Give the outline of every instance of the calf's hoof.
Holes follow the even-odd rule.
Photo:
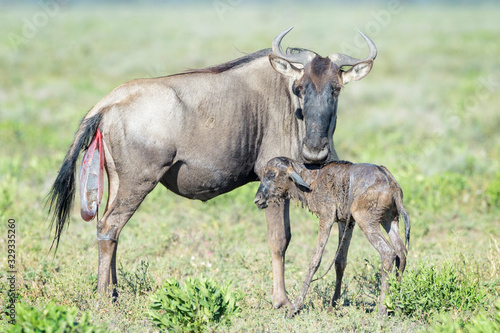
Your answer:
[[[386,306],[382,306],[382,304],[379,308],[378,315],[379,313],[379,317],[384,318],[382,317],[387,317],[388,315],[388,311]]]
[[[297,314],[298,314],[299,311],[293,306],[291,306],[286,316],[287,319],[291,319]]]
[[[286,318],[290,319],[297,315],[301,311],[302,307],[302,305],[298,305],[290,304],[288,314],[287,312]]]

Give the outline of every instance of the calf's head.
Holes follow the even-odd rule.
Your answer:
[[[254,202],[259,209],[267,208],[268,203],[275,203],[280,202],[289,197],[290,191],[293,187],[297,187],[302,190],[310,191],[311,189],[308,185],[295,170],[297,167],[292,161],[287,158],[281,157],[271,159],[267,164],[261,182],[261,183],[255,196]]]
[[[274,39],[272,48],[273,52],[269,56],[272,67],[281,74],[291,78],[293,82],[292,93],[299,97],[299,106],[297,110],[297,117],[305,122],[305,136],[302,140],[302,156],[305,162],[320,163],[335,159],[333,143],[333,135],[336,126],[338,97],[343,86],[352,81],[356,81],[365,77],[370,71],[377,53],[376,46],[370,39],[360,32],[369,47],[369,54],[367,58],[360,60],[343,54],[335,53],[327,57],[322,57],[311,51],[304,49],[294,49],[283,51],[280,46],[282,38],[293,28],[289,28]],[[348,66],[352,66],[348,71],[342,68]]]

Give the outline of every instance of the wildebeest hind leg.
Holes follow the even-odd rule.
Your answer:
[[[152,190],[155,186],[148,190],[137,188],[137,192],[133,191],[119,189],[116,199],[99,222],[97,228],[97,237],[99,246],[98,279],[98,292],[103,295],[106,291],[111,281],[112,285],[117,285],[116,264],[116,255],[119,236],[121,231],[130,218],[148,193]],[[113,290],[113,296],[117,297],[116,290]]]
[[[107,292],[110,281],[113,285],[117,285],[116,262],[117,245],[120,232],[142,202],[148,193],[157,185],[159,177],[150,177],[146,172],[147,168],[136,169],[126,173],[118,174],[109,155],[107,157],[107,167],[109,183],[109,195],[107,208],[103,216],[97,225],[97,236],[99,247],[98,270],[98,292],[102,295]],[[116,289],[113,289],[113,297],[117,297]]]

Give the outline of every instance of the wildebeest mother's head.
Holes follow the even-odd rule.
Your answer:
[[[300,106],[297,111],[297,117],[304,119],[306,132],[302,145],[302,156],[306,162],[319,163],[338,158],[335,154],[332,137],[336,126],[338,97],[341,89],[345,84],[362,79],[370,72],[377,54],[376,46],[369,38],[360,32],[369,47],[369,55],[362,60],[343,54],[335,53],[327,57],[323,57],[309,50],[296,48],[286,50],[286,52],[281,49],[281,40],[293,28],[289,28],[274,39],[272,46],[272,52],[269,56],[271,64],[275,70],[281,74],[294,79],[292,90],[295,95],[299,97]],[[352,66],[347,71],[342,68],[348,66]]]

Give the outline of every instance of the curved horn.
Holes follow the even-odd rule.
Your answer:
[[[292,53],[284,52],[281,48],[281,42],[283,38],[287,33],[293,29],[293,26],[292,26],[275,37],[272,44],[272,53],[291,62],[298,63],[305,65],[311,61],[316,55],[314,52],[304,49],[300,49],[298,53]]]
[[[364,61],[371,60],[375,60],[377,54],[377,50],[376,46],[373,41],[360,31],[358,31],[364,39],[368,45],[369,49],[369,54],[366,58],[362,60],[343,54],[339,53],[335,53],[329,56],[330,60],[334,63],[339,67],[346,66],[352,66]]]

